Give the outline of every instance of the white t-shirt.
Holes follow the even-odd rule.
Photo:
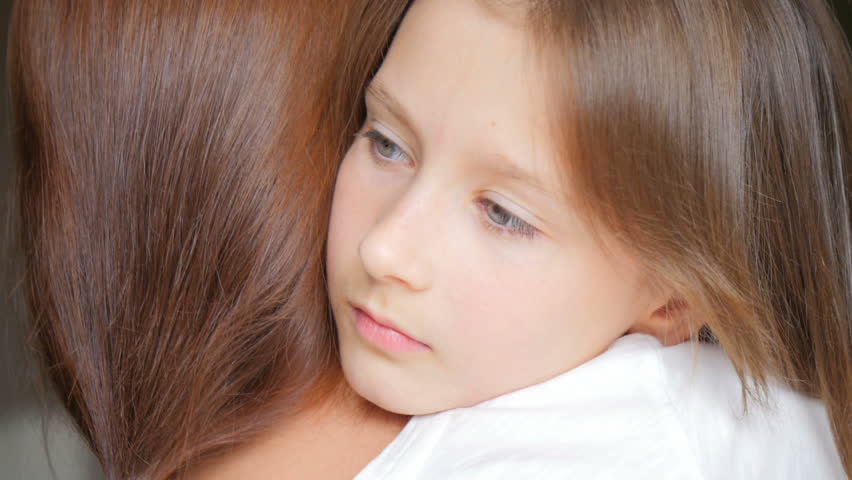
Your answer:
[[[355,480],[462,479],[702,479],[832,480],[845,478],[823,405],[776,383],[770,385],[768,402],[762,404],[749,400],[747,413],[743,408],[741,384],[726,355],[715,345],[689,343],[665,348],[651,336],[635,334],[620,338],[607,351],[592,360],[553,379],[470,407],[412,418],[396,439],[357,476]]]

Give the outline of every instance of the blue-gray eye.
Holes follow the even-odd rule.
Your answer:
[[[498,204],[491,202],[486,207],[486,212],[490,220],[496,224],[501,226],[505,226],[513,219],[513,215],[506,210]]]
[[[534,237],[537,231],[534,227],[513,214],[503,207],[490,199],[483,198],[477,201],[487,218],[485,222],[488,227],[497,233],[513,235],[530,238]]]
[[[407,154],[394,142],[382,134],[375,130],[369,130],[362,135],[371,142],[373,151],[379,160],[389,162],[406,162],[408,158]]]

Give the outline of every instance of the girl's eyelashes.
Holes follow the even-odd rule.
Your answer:
[[[402,163],[406,164],[411,162],[408,154],[396,143],[375,129],[371,129],[361,134],[361,135],[369,141],[371,146],[371,152],[375,160],[381,163]]]
[[[537,232],[535,228],[490,199],[482,198],[476,201],[485,216],[483,220],[486,227],[499,234],[512,235],[527,238],[533,238]]]

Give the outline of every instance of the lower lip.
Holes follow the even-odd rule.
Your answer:
[[[354,309],[355,317],[354,322],[357,330],[361,337],[369,343],[383,350],[395,352],[415,352],[429,350],[428,346],[409,337],[393,329],[384,326],[378,323],[363,311],[358,308]]]

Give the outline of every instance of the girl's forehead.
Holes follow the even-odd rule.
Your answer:
[[[484,158],[509,160],[507,168],[518,172],[533,169],[529,173],[541,177],[539,183],[554,188],[553,146],[544,69],[538,64],[538,56],[529,54],[530,42],[526,32],[491,14],[475,0],[434,0],[415,3],[402,25],[381,68],[368,91],[368,105],[390,111],[396,119],[404,120],[406,130],[416,133],[414,143],[424,142],[431,148],[452,147],[475,159]]]
[[[532,0],[475,0],[476,4],[494,17],[512,24],[516,26],[522,26],[530,11]]]

